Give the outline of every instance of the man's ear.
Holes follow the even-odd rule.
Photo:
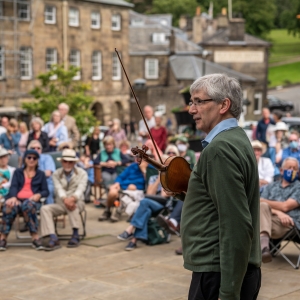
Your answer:
[[[222,105],[220,110],[220,114],[224,115],[225,114],[228,112],[229,112],[231,105],[231,100],[229,98],[225,98],[223,102],[220,104]]]

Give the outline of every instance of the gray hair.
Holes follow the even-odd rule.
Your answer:
[[[236,78],[230,77],[225,74],[211,74],[198,78],[190,87],[190,93],[191,95],[201,90],[207,94],[209,98],[213,99],[215,102],[220,103],[226,98],[230,99],[231,105],[229,111],[235,119],[239,119],[240,115],[242,111],[242,105],[243,93],[240,84]]]
[[[69,105],[65,103],[60,103],[58,106],[59,109],[61,107],[64,108],[69,112]]]
[[[43,120],[39,117],[35,117],[31,120],[30,125],[31,129],[32,127],[32,123],[36,123],[40,124],[41,128],[45,125],[44,124]]]
[[[292,157],[287,157],[282,163],[281,169],[282,168],[283,169],[286,163],[286,162],[290,160],[291,161],[293,161],[297,163],[297,167],[299,171],[299,162],[296,158]]]
[[[42,151],[43,148],[41,144],[38,140],[33,140],[28,144],[27,148],[28,150],[32,148],[33,145],[39,145]]]

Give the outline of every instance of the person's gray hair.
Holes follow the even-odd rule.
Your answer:
[[[69,105],[65,103],[61,103],[57,106],[59,107],[57,108],[62,107],[64,108],[68,110],[66,111],[69,112]]]
[[[34,144],[35,145],[39,145],[42,151],[43,148],[41,144],[38,140],[33,140],[28,144],[27,148],[28,150],[32,148]]]
[[[41,128],[44,126],[44,121],[39,117],[36,117],[32,118],[32,119],[30,123],[30,127],[32,130],[32,123],[36,123],[40,124]]]
[[[240,84],[238,80],[232,77],[230,77],[225,74],[213,74],[209,75],[203,76],[194,81],[194,82],[190,87],[190,94],[192,95],[196,92],[201,91],[205,92],[209,98],[213,99],[215,102],[220,103],[226,98],[230,99],[231,105],[229,111],[235,119],[239,119],[242,111],[243,92],[241,88]]]
[[[299,162],[296,158],[292,157],[288,157],[284,159],[282,163],[281,168],[283,169],[287,161],[293,161],[297,163],[297,167],[299,171]]]

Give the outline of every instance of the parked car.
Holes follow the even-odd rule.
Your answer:
[[[272,95],[268,95],[267,97],[268,101],[268,106],[270,110],[270,111],[277,110],[286,111],[290,111],[294,109],[294,105],[292,102],[288,101],[282,100]]]
[[[289,131],[294,130],[295,130],[299,132],[300,132],[300,117],[284,117],[280,120],[286,123],[289,129]]]

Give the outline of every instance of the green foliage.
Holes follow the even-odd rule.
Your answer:
[[[271,53],[269,58],[269,62],[271,63],[282,62],[287,61],[291,59],[296,58],[300,56],[300,39],[291,35],[289,35],[287,30],[285,29],[273,29],[268,36],[268,41],[269,39],[272,44]]]
[[[95,125],[96,121],[90,108],[93,101],[92,97],[87,95],[88,90],[90,89],[89,85],[82,82],[73,80],[73,78],[81,69],[70,65],[69,70],[64,70],[64,66],[52,66],[51,70],[47,73],[41,74],[37,78],[42,82],[40,86],[35,88],[29,93],[39,101],[27,103],[23,103],[22,107],[27,110],[30,114],[40,116],[47,123],[50,119],[51,113],[56,110],[59,104],[63,102],[69,105],[70,109],[69,114],[75,118],[79,130],[82,135],[87,133],[90,127]],[[52,80],[54,76],[56,79]]]
[[[197,5],[198,7],[197,0],[175,0],[177,1],[171,0],[153,0],[153,5],[151,11],[150,9],[150,13],[159,14],[168,13],[173,15],[173,24],[174,26],[178,26],[179,19],[181,15],[187,14],[191,16],[195,14],[196,9]]]
[[[300,71],[299,73],[300,67],[300,62],[289,64],[269,68],[269,73],[268,77],[270,84],[269,82],[269,87],[274,87],[280,85],[284,85],[292,83],[300,83]]]

